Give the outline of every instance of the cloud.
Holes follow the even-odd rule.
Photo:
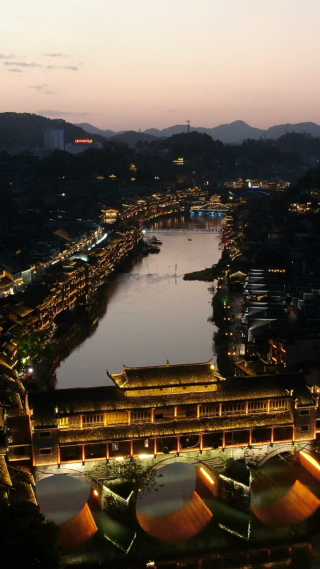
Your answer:
[[[29,67],[33,68],[38,67],[42,67],[42,65],[32,62],[33,63],[19,62],[11,62],[5,61],[4,64],[5,66],[24,67]]]
[[[9,69],[8,72],[21,73],[22,73],[22,70],[16,69]]]
[[[67,70],[78,71],[78,67],[74,66],[61,66],[51,65],[47,65],[46,68],[48,70],[62,69]]]
[[[176,109],[166,109],[168,110],[164,110],[163,112],[168,113],[176,112],[178,110]]]
[[[31,85],[30,84],[29,89],[34,89],[40,91],[44,89],[44,88],[48,86],[45,84],[41,84],[43,85]]]
[[[13,54],[8,55],[2,54],[0,54],[0,59],[10,59],[15,57],[15,55]]]
[[[65,57],[70,57],[66,54],[58,53],[45,53],[47,54],[43,54],[43,56],[48,57],[56,58]]]
[[[83,112],[78,112],[80,113],[74,112],[70,112],[46,109],[47,110],[40,110],[38,111],[40,115],[49,116],[55,116],[53,117],[60,116],[58,117],[66,116],[85,117],[89,115],[91,113]]]
[[[47,91],[43,94],[48,95],[52,95],[57,94],[53,91]]]

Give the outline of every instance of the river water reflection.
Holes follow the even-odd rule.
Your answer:
[[[187,221],[177,217],[169,220],[158,221],[153,224],[154,233],[163,243],[160,254],[152,254],[137,261],[129,273],[117,275],[107,291],[108,299],[107,309],[94,334],[86,339],[57,369],[57,388],[65,388],[94,386],[111,384],[106,374],[106,368],[112,373],[121,373],[123,364],[130,366],[148,366],[165,364],[168,359],[171,364],[207,361],[214,356],[212,343],[214,328],[207,320],[212,314],[211,295],[208,289],[210,283],[182,280],[185,273],[203,269],[210,266],[219,260],[221,253],[218,246],[220,233],[186,233],[164,234],[156,231],[167,226],[188,229],[196,228],[219,229],[221,225],[221,218],[197,218]]]

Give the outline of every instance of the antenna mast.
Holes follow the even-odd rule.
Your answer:
[[[187,132],[190,133],[190,120],[185,121],[187,122]]]

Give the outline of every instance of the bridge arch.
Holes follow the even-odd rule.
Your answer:
[[[288,453],[293,454],[296,452],[297,448],[292,443],[290,444],[285,444],[281,446],[283,447],[278,447],[273,449],[267,453],[259,460],[258,465],[261,466],[271,459],[282,454],[286,454]]]
[[[264,190],[255,189],[251,189],[253,190],[248,190],[238,195],[241,196],[242,196],[249,193],[260,193],[264,194],[268,196],[270,196],[269,192],[263,191]]]

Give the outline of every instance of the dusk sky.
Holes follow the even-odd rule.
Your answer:
[[[32,112],[52,118],[62,118],[70,122],[89,122],[101,128],[119,130],[159,128],[191,121],[191,125],[210,127],[240,119],[260,128],[287,122],[320,121],[320,84],[319,73],[320,51],[320,0],[181,0],[57,0],[53,2],[16,0],[3,8],[0,45],[1,111]]]

